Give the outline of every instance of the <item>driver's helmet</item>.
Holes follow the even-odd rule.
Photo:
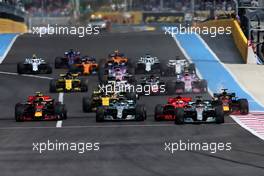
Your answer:
[[[119,54],[119,50],[115,50],[114,52],[115,56],[118,56]]]
[[[37,58],[36,54],[33,54],[32,57],[32,59],[36,59]]]
[[[153,75],[150,76],[150,81],[154,81],[155,80],[155,76]]]
[[[44,101],[43,97],[37,97],[35,100],[36,103],[42,103]]]
[[[185,69],[184,72],[184,77],[186,77],[190,76],[188,69]]]
[[[73,77],[71,73],[69,72],[66,73],[66,78],[68,78],[68,79]]]
[[[199,97],[196,101],[196,104],[198,104],[202,103],[202,99],[200,98]]]
[[[44,95],[40,92],[36,92],[35,95],[37,97],[42,97]]]

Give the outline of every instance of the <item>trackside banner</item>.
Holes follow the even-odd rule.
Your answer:
[[[148,23],[180,23],[184,21],[184,13],[180,12],[143,12],[142,17],[143,22]]]

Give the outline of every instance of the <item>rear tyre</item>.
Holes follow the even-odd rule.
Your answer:
[[[162,76],[166,76],[167,74],[167,65],[165,63],[161,63],[160,66],[160,75]]]
[[[174,82],[170,80],[166,83],[166,91],[168,95],[171,95],[175,94],[176,90],[176,86],[175,82]]]
[[[63,120],[67,119],[67,112],[66,108],[64,104],[59,103],[55,105],[55,115],[57,115],[58,119],[59,120]]]
[[[101,66],[99,68],[98,74],[98,78],[100,83],[105,84],[107,82],[107,78],[105,74],[105,68]]]
[[[88,90],[88,80],[86,80],[82,79],[81,82],[81,92],[87,92]]]
[[[103,122],[104,121],[104,117],[105,111],[104,107],[98,107],[96,113],[96,122]]]
[[[189,66],[189,72],[193,74],[197,73],[196,72],[195,65],[194,63],[190,63]]]
[[[206,93],[207,92],[208,84],[207,86],[207,81],[206,80],[202,80],[200,84],[201,91],[202,93]]]
[[[156,105],[155,109],[155,113],[154,117],[155,121],[160,121],[163,120],[159,117],[162,115],[163,115],[164,111],[164,109],[162,105],[161,104],[157,104],[159,105]]]
[[[46,74],[51,74],[52,72],[52,68],[50,64],[48,64],[47,67]]]
[[[54,80],[51,80],[50,83],[49,88],[51,93],[56,93],[57,92],[57,88],[56,83],[58,81]]]
[[[137,100],[137,94],[134,92],[128,92],[126,93],[126,97],[128,100],[132,100],[136,102]]]
[[[60,57],[56,57],[55,60],[55,68],[57,68],[57,69],[62,67],[62,61]]]
[[[146,116],[147,118],[146,113],[145,106],[143,105],[137,105],[136,108],[136,119],[135,117],[136,121],[142,121],[146,120]]]
[[[184,110],[180,108],[176,108],[178,109],[175,109],[175,124],[181,125],[179,124],[184,124]]]
[[[17,66],[17,73],[22,74],[26,73],[25,72],[25,68],[24,63],[18,63]]]
[[[136,66],[135,73],[138,74],[144,74],[145,72],[145,65],[143,64],[137,64]]]
[[[249,113],[249,109],[248,100],[246,99],[239,99],[238,101],[241,115],[247,115]]]
[[[221,106],[217,106],[215,110],[216,118],[215,116],[216,120],[216,123],[219,124],[224,123],[224,114],[223,107]]]
[[[83,109],[82,107],[83,111],[84,112],[91,112],[92,111],[91,102],[91,98],[89,97],[83,97],[82,104]]]

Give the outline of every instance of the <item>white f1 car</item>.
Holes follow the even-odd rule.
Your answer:
[[[194,63],[190,63],[184,59],[178,59],[174,60],[169,60],[167,64],[166,65],[162,65],[161,71],[161,75],[164,76],[171,76],[180,75],[184,74],[184,73],[187,69],[189,73],[194,74],[196,73],[195,65]]]
[[[136,68],[135,69],[136,74],[140,74],[151,73],[151,74],[156,73],[160,74],[160,60],[156,57],[154,57],[148,54],[144,55],[146,56],[140,58],[136,64]]]
[[[45,60],[41,58],[36,58],[38,57],[34,56],[31,58],[26,58],[24,62],[21,62],[17,64],[17,72],[20,74],[37,74],[41,73],[46,74],[51,74],[52,72],[52,68],[50,64],[45,61]]]

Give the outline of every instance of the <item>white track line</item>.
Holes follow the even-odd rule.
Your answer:
[[[56,128],[61,128],[62,127],[62,123],[63,121],[62,120],[58,120],[56,124]],[[59,99],[58,97],[59,101],[59,102],[63,103],[63,99],[64,93],[59,93]]]
[[[1,64],[7,55],[13,45],[15,41],[19,35],[20,34],[17,35],[13,38],[11,42],[4,53],[3,56],[0,56],[0,64]]]
[[[46,79],[50,80],[54,78],[43,76],[34,75],[28,74],[20,74],[12,72],[8,72],[0,71],[0,74],[11,75],[16,76],[20,76],[34,78],[42,79]]]
[[[140,127],[174,127],[179,128],[179,126],[172,123],[173,124],[134,124],[126,125],[128,124],[119,125],[121,124],[113,125],[86,125],[82,126],[78,125],[74,126],[64,126],[63,129],[71,129],[88,128],[124,128],[133,127],[131,128]],[[36,129],[55,129],[58,127],[51,127],[53,126],[48,127],[40,126],[36,127],[32,126],[33,127],[27,126],[29,127],[0,127],[0,130],[16,130],[21,129],[19,130]],[[216,126],[220,126],[233,125],[237,125],[237,123],[223,123],[225,124],[217,125],[213,125]],[[180,127],[182,127],[186,126],[184,125]],[[204,125],[208,125],[206,124],[201,124]]]

